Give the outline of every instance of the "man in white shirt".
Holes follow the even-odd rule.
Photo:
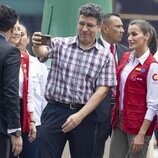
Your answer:
[[[102,36],[98,39],[98,42],[104,47],[110,51],[114,56],[116,66],[116,68],[119,63],[124,52],[128,50],[128,48],[121,44],[120,43],[124,33],[123,24],[118,14],[110,13],[109,14],[105,14],[103,18],[103,26],[101,30],[101,32]],[[100,158],[102,158],[104,153],[105,143],[111,133],[112,130],[111,125],[111,111],[114,104],[114,98],[112,98],[112,92],[110,89],[106,97],[98,107],[96,110],[97,112],[97,119],[99,127],[96,139],[97,144],[95,150],[95,157]],[[113,46],[113,50],[112,51],[111,46]]]

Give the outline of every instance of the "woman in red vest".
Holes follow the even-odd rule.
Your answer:
[[[19,75],[19,93],[21,108],[21,123],[22,133],[22,137],[24,137],[24,135],[28,135],[28,138],[31,143],[36,137],[36,134],[35,119],[33,114],[35,105],[34,100],[33,82],[32,79],[31,75],[31,71],[29,71],[30,63],[29,59],[29,55],[26,53],[21,51],[21,65]],[[10,40],[10,44],[11,43],[14,45],[18,44],[21,37],[21,33],[19,21],[18,20],[14,28],[15,29],[14,33],[15,32]],[[13,158],[14,157],[12,153],[9,158]]]
[[[158,65],[152,55],[156,52],[157,48],[157,37],[155,29],[148,22],[144,20],[134,20],[129,24],[128,31],[128,38],[129,48],[133,51],[125,53],[118,68],[117,76],[118,84],[116,90],[116,102],[113,110],[112,119],[113,132],[111,140],[110,151],[110,158],[128,158],[126,157],[135,158],[146,158],[148,146],[153,132],[156,119],[154,118],[156,110],[158,107]]]

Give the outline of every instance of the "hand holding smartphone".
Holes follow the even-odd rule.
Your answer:
[[[42,34],[41,37],[41,44],[44,45],[50,45],[51,43],[51,35]]]

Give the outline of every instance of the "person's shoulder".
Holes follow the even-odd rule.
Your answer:
[[[20,55],[21,54],[18,48],[11,44],[7,41],[3,41],[5,42],[1,43],[2,45],[0,47],[0,51],[3,51],[7,54],[5,55],[10,54],[19,54]]]
[[[154,55],[154,57],[156,60],[157,62],[158,60],[158,50]]]
[[[129,48],[126,46],[120,43],[117,43],[116,45],[116,49],[120,49],[125,52],[125,51],[129,51]]]
[[[7,41],[5,40],[0,40],[0,50],[5,49],[9,50],[10,49],[14,49],[14,46]]]
[[[31,64],[35,64],[38,65],[42,63],[36,58],[38,57],[35,57],[29,54],[29,59]]]
[[[101,44],[97,41],[96,42],[96,48],[99,50],[97,51],[103,52],[101,51],[108,52],[108,49]]]
[[[41,68],[46,67],[47,68],[45,64],[46,63],[41,63],[37,58],[37,57],[30,55],[29,54],[30,63],[35,65],[35,63],[38,67],[39,68],[40,68],[43,67]]]
[[[97,45],[98,53],[102,56],[107,56],[112,57],[112,55],[110,51],[105,47],[104,47],[99,43],[97,41]]]

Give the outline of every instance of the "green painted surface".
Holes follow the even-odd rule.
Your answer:
[[[60,36],[66,37],[67,36],[73,36],[76,34],[76,30],[78,15],[78,10],[81,5],[88,3],[96,3],[102,6],[104,10],[105,13],[111,12],[112,10],[112,1],[110,0],[45,0],[44,11],[42,23],[42,31],[43,33],[52,35],[53,37]]]
[[[7,4],[14,8],[19,15],[25,15],[29,16],[29,15],[33,16],[40,15],[43,13],[44,4],[44,0],[0,0],[0,4]]]

